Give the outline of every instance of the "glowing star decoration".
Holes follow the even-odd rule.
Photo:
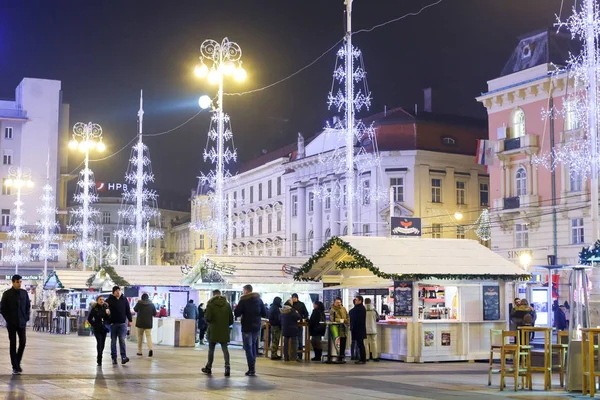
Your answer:
[[[8,240],[7,244],[8,254],[2,258],[3,261],[11,263],[15,265],[15,273],[18,273],[18,269],[19,265],[28,262],[31,258],[27,251],[28,243],[25,241],[29,235],[24,229],[26,223],[23,217],[24,213],[23,208],[23,203],[21,200],[21,192],[23,188],[29,188],[33,187],[33,182],[31,179],[31,172],[21,169],[21,167],[15,168],[10,167],[8,177],[5,181],[5,186],[16,189],[16,199],[14,203],[14,208],[12,212],[12,220],[9,222],[12,228],[8,233]]]
[[[163,238],[163,233],[160,227],[160,213],[158,209],[158,196],[156,192],[146,187],[148,183],[154,182],[154,176],[152,172],[149,149],[143,142],[143,99],[141,93],[140,100],[140,108],[138,112],[138,141],[132,148],[128,169],[124,180],[129,184],[122,195],[122,203],[119,212],[119,227],[116,232],[116,236],[136,243],[136,252],[137,266],[142,264],[141,258],[143,254],[143,244],[150,240]],[[145,254],[146,265],[148,265],[150,254]]]

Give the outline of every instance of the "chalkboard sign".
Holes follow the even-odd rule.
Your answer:
[[[340,289],[330,289],[324,288],[323,293],[323,302],[325,309],[326,312],[329,312],[330,309],[334,303],[336,297],[341,297],[342,295],[342,290]]]
[[[499,286],[483,286],[483,320],[487,321],[490,320],[500,320],[500,305]]]
[[[413,313],[412,307],[413,303],[413,282],[407,281],[394,281],[394,316],[403,317],[412,317]]]

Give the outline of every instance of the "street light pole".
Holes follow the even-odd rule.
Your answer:
[[[353,216],[355,185],[354,160],[354,84],[353,73],[354,69],[353,62],[351,20],[352,4],[353,0],[346,0],[346,15],[347,19],[346,40],[346,52],[345,61],[346,77],[345,81],[346,85],[346,105],[345,109],[346,127],[346,156],[347,214],[347,236],[353,236]]]

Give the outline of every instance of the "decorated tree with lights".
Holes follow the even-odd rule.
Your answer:
[[[489,212],[487,209],[484,209],[474,224],[478,226],[475,230],[475,233],[479,239],[488,242],[491,238],[491,222]]]
[[[146,243],[145,262],[147,266],[150,260],[149,249],[149,241],[163,237],[160,227],[160,214],[157,203],[158,197],[156,191],[147,188],[147,184],[154,181],[154,176],[152,172],[150,156],[148,147],[143,142],[143,98],[141,93],[140,100],[140,108],[138,112],[138,141],[132,148],[128,169],[124,180],[129,184],[122,194],[122,205],[119,211],[119,228],[116,234],[121,239],[126,239],[136,243],[137,265],[141,265],[141,257],[143,250],[143,244]]]
[[[54,191],[53,187],[49,183],[49,178],[47,175],[47,181],[43,188],[43,192],[41,197],[42,205],[38,207],[37,212],[40,218],[36,223],[38,230],[34,238],[40,242],[40,246],[34,251],[34,256],[40,260],[44,261],[43,283],[45,283],[47,273],[48,261],[57,258],[59,254],[58,243],[60,237],[55,233],[58,228],[58,223],[55,218],[57,213]]]

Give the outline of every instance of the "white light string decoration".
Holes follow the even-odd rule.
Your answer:
[[[199,178],[201,185],[207,185],[215,191],[209,198],[212,210],[211,217],[206,219],[205,223],[193,224],[192,228],[198,231],[213,233],[216,237],[216,254],[223,254],[224,240],[228,233],[229,224],[225,216],[225,211],[228,206],[224,191],[225,185],[232,177],[225,165],[237,159],[237,153],[234,146],[229,116],[223,112],[223,85],[225,76],[233,76],[236,81],[243,81],[247,77],[241,61],[242,51],[238,44],[225,38],[221,43],[211,39],[203,41],[200,48],[200,62],[195,69],[195,74],[201,78],[206,78],[212,84],[218,84],[218,93],[215,105],[209,96],[200,96],[199,103],[201,108],[212,107],[213,111],[210,128],[208,134],[208,141],[216,144],[206,148],[203,155],[204,161],[209,160],[216,166],[209,174],[202,174]],[[231,149],[226,145],[229,141],[233,142]]]
[[[144,250],[144,242],[149,250],[148,244],[150,240],[163,238],[163,233],[160,227],[160,213],[158,207],[158,196],[155,190],[147,188],[147,184],[154,181],[154,176],[152,172],[150,156],[148,147],[143,142],[143,92],[140,92],[140,108],[138,112],[138,141],[132,148],[127,172],[124,180],[129,184],[122,194],[122,203],[119,212],[119,227],[116,233],[119,242],[124,239],[134,242],[136,246],[135,250],[137,265],[142,265],[141,256],[145,253],[145,265],[149,265],[150,259],[149,251]],[[118,260],[122,259],[119,254]]]
[[[105,146],[102,140],[102,129],[100,125],[91,122],[87,123],[77,122],[73,128],[73,136],[68,146],[73,150],[77,149],[84,154],[84,168],[80,171],[74,201],[81,205],[71,211],[70,223],[67,228],[78,235],[68,246],[79,251],[81,255],[82,269],[86,270],[89,263],[89,257],[98,247],[100,243],[95,238],[95,234],[98,229],[98,225],[99,211],[91,206],[98,201],[93,171],[89,167],[89,154],[90,150],[97,150],[101,152],[105,150]]]
[[[37,212],[40,218],[36,223],[38,230],[34,238],[41,243],[38,248],[34,249],[34,256],[38,259],[44,261],[43,283],[45,283],[47,277],[49,260],[57,260],[59,255],[59,249],[58,244],[61,237],[56,233],[59,228],[59,224],[56,220],[57,211],[54,189],[50,184],[49,165],[48,159],[46,182],[42,190],[41,202],[41,206],[37,208]]]
[[[31,171],[25,170],[20,167],[15,168],[11,167],[9,170],[8,176],[4,183],[7,188],[16,188],[16,199],[14,203],[14,208],[12,214],[13,217],[9,224],[13,227],[8,233],[8,238],[7,247],[10,253],[3,257],[3,261],[9,262],[15,264],[15,273],[18,273],[18,266],[31,260],[30,254],[27,253],[27,244],[26,239],[29,235],[24,228],[26,223],[23,217],[24,213],[23,208],[23,203],[21,199],[22,188],[32,188],[34,184],[31,178]]]
[[[352,45],[351,15],[352,7],[352,0],[346,0],[347,28],[344,46],[338,51],[331,90],[328,96],[328,107],[344,113],[344,119],[335,118],[332,126],[327,125],[324,132],[327,147],[334,146],[333,151],[322,152],[319,156],[319,161],[323,166],[324,172],[333,173],[334,177],[327,177],[326,182],[318,182],[314,191],[317,198],[330,202],[337,207],[347,207],[347,234],[353,236],[354,205],[357,201],[365,203],[375,199],[387,199],[388,193],[376,187],[368,187],[356,189],[357,181],[362,174],[379,166],[380,162],[375,131],[373,124],[367,125],[355,118],[355,113],[369,109],[371,102],[371,93],[368,88],[365,69],[361,51]]]

